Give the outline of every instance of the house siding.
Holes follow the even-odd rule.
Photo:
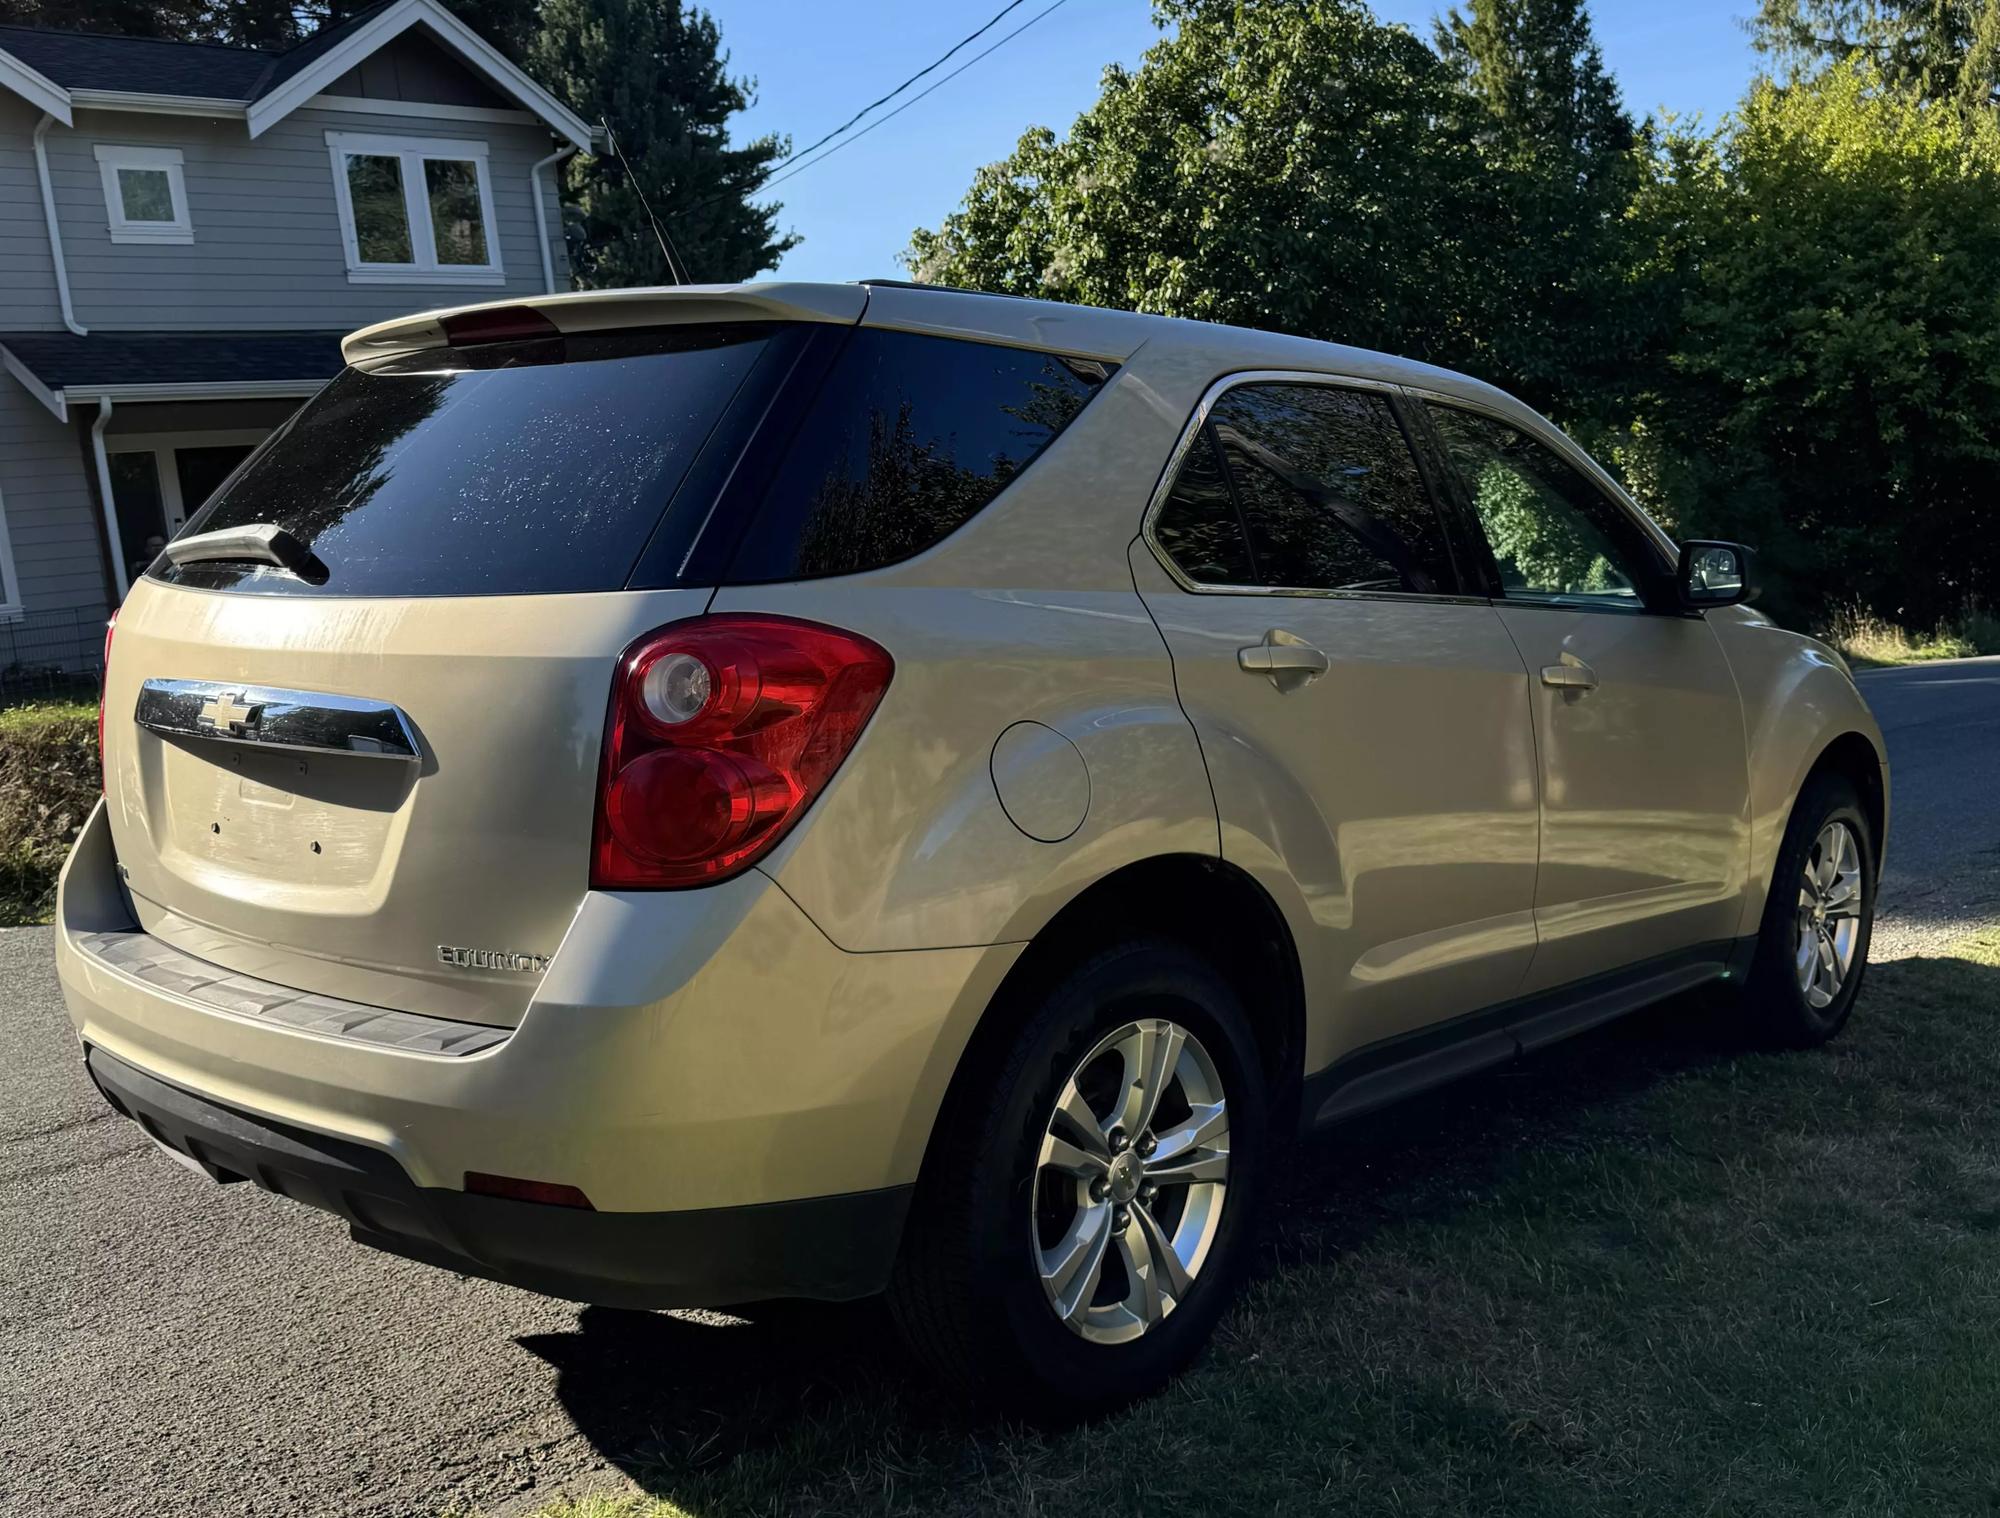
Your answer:
[[[61,329],[62,324],[44,212],[32,150],[32,135],[41,114],[19,98],[0,92],[0,332]],[[65,131],[58,123],[49,129],[52,136]]]
[[[408,32],[371,54],[358,65],[324,88],[324,95],[353,96],[389,101],[410,101],[519,110],[518,102],[499,93],[446,51],[418,33]]]
[[[242,122],[81,111],[75,129],[51,128],[47,141],[75,310],[85,326],[122,330],[349,329],[413,311],[544,291],[528,176],[532,165],[551,151],[549,133],[540,126],[335,111],[306,106],[252,141]],[[326,134],[330,131],[486,142],[504,285],[355,285],[348,278]],[[194,242],[186,245],[113,244],[94,149],[99,143],[181,148]],[[542,171],[559,286],[567,284],[553,176]]]
[[[101,622],[109,609],[95,498],[86,476],[81,439],[76,424],[65,425],[9,378],[0,387],[0,497],[23,605],[31,613],[73,610]]]

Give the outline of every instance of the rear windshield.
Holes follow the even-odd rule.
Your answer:
[[[340,374],[243,466],[187,525],[188,534],[260,523],[281,525],[310,548],[328,569],[323,584],[252,564],[155,564],[152,574],[178,584],[297,595],[431,596],[601,591],[622,588],[697,454],[780,329],[768,324],[673,327],[424,351]]]

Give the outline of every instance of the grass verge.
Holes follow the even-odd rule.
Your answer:
[[[95,705],[55,701],[0,709],[0,927],[45,922],[53,907],[56,881],[70,846],[100,794]]]
[[[1822,636],[1856,666],[1887,667],[2000,653],[2000,617],[1975,607],[1954,620],[1941,624],[1928,633],[1916,633],[1855,609],[1838,613]]]
[[[558,1369],[558,1393],[580,1430],[651,1496],[545,1508],[541,1518],[660,1518],[740,1514],[1499,1513],[1526,1515],[1992,1513],[2000,1509],[2000,1161],[1992,1103],[2000,1085],[2000,931],[1938,957],[1874,966],[1852,1027],[1831,1048],[1803,1055],[1742,1053],[1723,1013],[1683,1000],[1541,1057],[1354,1126],[1307,1152],[1278,1212],[1258,1275],[1197,1368],[1169,1391],[1120,1415],[1066,1431],[1003,1425],[943,1404],[892,1348],[875,1309],[791,1310],[743,1324],[585,1309],[576,1331],[524,1342]]]

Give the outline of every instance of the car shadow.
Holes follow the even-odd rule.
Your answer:
[[[781,1506],[862,1462],[878,1471],[917,1457],[977,1462],[1017,1430],[940,1395],[901,1352],[882,1303],[772,1304],[731,1314],[580,1311],[575,1332],[535,1335],[518,1342],[556,1368],[558,1399],[598,1454],[648,1492],[699,1512],[703,1492],[751,1487]],[[1473,1205],[1513,1168],[1557,1145],[1594,1145],[1621,1128],[1623,1099],[1743,1054],[1715,1002],[1698,995],[1681,997],[1542,1053],[1342,1126],[1301,1146],[1276,1184],[1277,1199],[1254,1272],[1268,1278],[1364,1245],[1383,1228],[1415,1219],[1443,1220]],[[1891,981],[1896,967],[1879,967],[1870,974]],[[1878,1007],[1887,987],[1871,982]]]

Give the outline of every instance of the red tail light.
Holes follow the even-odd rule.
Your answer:
[[[477,310],[443,318],[440,324],[449,345],[459,346],[560,336],[559,329],[545,316],[532,308],[523,306],[506,306]]]
[[[100,763],[100,782],[102,794],[108,794],[108,762],[105,755],[105,705],[109,679],[110,658],[117,613],[115,608],[107,621],[100,686],[100,698],[97,725],[97,735]]]
[[[889,683],[894,665],[886,651],[863,637],[821,625],[776,616],[724,614],[673,624],[639,640],[621,656],[614,676],[595,826],[591,884],[600,889],[685,887],[715,882],[745,869],[772,848],[815,798],[850,751]]]

